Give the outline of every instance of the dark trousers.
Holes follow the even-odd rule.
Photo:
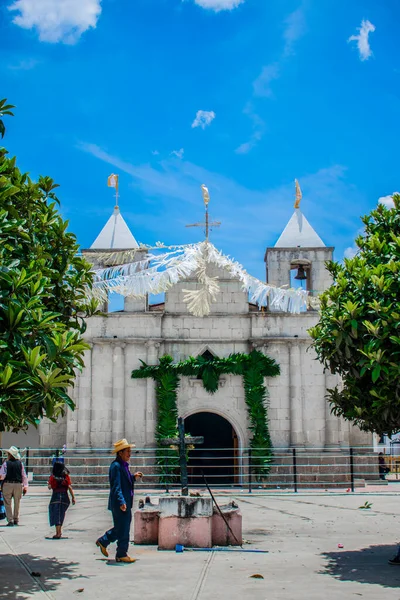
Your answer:
[[[114,527],[105,533],[99,540],[102,545],[106,547],[111,543],[117,541],[117,546],[116,557],[120,558],[126,556],[128,552],[130,537],[130,531],[132,516],[132,512],[129,508],[124,512],[118,507],[112,509],[112,512]]]

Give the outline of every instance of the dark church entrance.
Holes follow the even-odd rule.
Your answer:
[[[238,441],[236,433],[231,424],[221,416],[210,412],[200,412],[185,418],[185,431],[194,436],[204,436],[204,443],[189,451],[188,472],[190,485],[199,486],[203,485],[202,472],[203,470],[210,487],[217,485],[221,487],[228,486],[238,483]]]

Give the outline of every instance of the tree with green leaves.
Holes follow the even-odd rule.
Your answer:
[[[67,231],[68,222],[63,220],[57,209],[58,201],[54,191],[58,187],[50,177],[40,177],[36,183],[18,169],[15,158],[9,158],[5,149],[0,147],[0,431],[8,430],[17,431],[36,424],[45,416],[55,421],[68,407],[73,408],[74,404],[67,391],[74,383],[76,369],[82,369],[84,352],[88,347],[82,338],[85,328],[85,318],[96,312],[96,302],[87,299],[87,291],[92,285],[91,265],[78,255],[76,237]],[[0,100],[0,117],[10,113],[12,106]],[[0,136],[4,135],[4,124],[0,119]]]
[[[365,232],[355,240],[358,250],[354,257],[344,259],[344,263],[328,262],[327,267],[333,279],[333,285],[322,294],[319,324],[309,330],[317,354],[321,362],[333,373],[341,376],[343,385],[328,391],[328,398],[334,414],[351,421],[363,430],[389,435],[400,430],[400,194],[394,194],[394,208],[388,208],[382,204],[362,219],[365,226]]]

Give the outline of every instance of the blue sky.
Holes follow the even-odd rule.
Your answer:
[[[302,210],[326,244],[336,246],[336,259],[341,259],[360,229],[359,216],[371,210],[380,198],[399,189],[398,141],[400,132],[400,53],[397,42],[400,4],[387,0],[184,0],[3,0],[0,7],[1,95],[17,106],[15,119],[7,119],[6,147],[18,157],[19,167],[36,178],[40,174],[52,176],[61,186],[62,211],[83,247],[90,246],[114,208],[112,193],[105,185],[110,172],[120,173],[121,211],[137,240],[143,242],[188,243],[202,238],[201,230],[185,229],[185,224],[201,220],[203,208],[200,184],[205,182],[211,193],[210,214],[223,225],[211,235],[217,247],[239,260],[253,275],[264,277],[264,247],[274,244],[293,212],[294,179],[298,178],[303,191]]]

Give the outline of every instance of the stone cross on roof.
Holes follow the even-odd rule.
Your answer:
[[[205,208],[205,222],[199,222],[192,224],[186,225],[186,227],[204,227],[206,242],[209,238],[209,232],[212,227],[218,227],[222,224],[216,221],[214,222],[210,222],[209,219],[208,205],[210,201],[210,197],[208,189],[203,183],[201,186],[203,197]]]

